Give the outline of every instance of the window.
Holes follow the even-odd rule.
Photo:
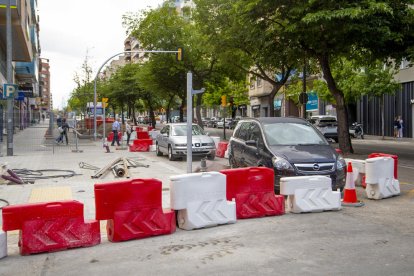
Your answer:
[[[249,133],[250,124],[252,124],[248,122],[244,122],[239,128],[238,132],[236,133],[236,137],[240,139],[245,141],[248,140],[249,136],[248,137]]]
[[[260,127],[257,123],[252,123],[250,124],[250,128],[249,130],[250,136],[248,140],[253,140],[258,142],[258,147],[260,148],[264,148],[264,144],[262,135]]]
[[[261,87],[262,85],[262,80],[263,79],[259,78],[257,80],[257,87]]]

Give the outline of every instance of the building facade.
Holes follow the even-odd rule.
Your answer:
[[[30,125],[40,118],[39,103],[39,59],[40,53],[39,36],[39,20],[37,12],[37,0],[11,0],[12,42],[12,83],[18,85],[18,89],[15,94],[15,99],[13,105],[13,123],[14,129],[22,129]],[[6,35],[7,29],[7,25],[6,14],[8,1],[0,0],[0,80],[2,89],[4,84],[9,82],[7,79],[7,39]],[[6,111],[7,102],[3,99],[0,103],[0,131],[6,133],[6,116],[11,116]]]
[[[41,112],[44,114],[49,112],[53,110],[52,95],[51,96],[50,85],[50,68],[49,59],[43,58],[40,59],[40,64],[39,89],[40,104]]]

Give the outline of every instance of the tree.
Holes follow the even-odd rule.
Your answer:
[[[263,31],[263,23],[259,21],[252,21],[247,18],[245,13],[243,1],[235,0],[196,0],[197,9],[196,16],[197,21],[203,31],[208,37],[210,41],[214,46],[215,52],[219,54],[219,59],[235,72],[249,74],[252,79],[260,78],[268,82],[272,85],[272,89],[268,95],[268,101],[270,116],[274,116],[274,98],[280,89],[286,82],[291,74],[292,69],[296,67],[299,63],[298,59],[299,55],[288,47],[288,41],[282,38],[276,39]]]
[[[344,1],[296,1],[284,0],[280,1],[266,0],[241,0],[239,2],[243,5],[246,17],[252,22],[262,22],[262,31],[277,40],[281,38],[290,40],[290,47],[301,50],[309,57],[315,58],[320,66],[329,90],[335,100],[338,119],[338,128],[339,146],[345,154],[353,152],[348,129],[348,119],[344,95],[332,73],[332,64],[341,58],[371,61],[377,59],[388,61],[392,58],[398,62],[404,56],[411,58],[414,35],[412,31],[414,21],[413,11],[409,5],[413,2],[409,0],[402,0],[376,1],[372,0]]]

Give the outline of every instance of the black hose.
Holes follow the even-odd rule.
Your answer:
[[[0,201],[5,203],[5,205],[0,205],[0,210],[4,207],[9,206],[10,205],[8,201],[4,199],[1,199],[0,197]]]
[[[31,181],[39,179],[48,179],[57,178],[64,177],[62,178],[72,177],[80,174],[76,174],[73,170],[49,169],[41,170],[17,169],[14,169],[13,172],[19,176],[23,181]],[[62,174],[57,174],[47,175],[47,173],[52,173],[55,172],[62,172]]]

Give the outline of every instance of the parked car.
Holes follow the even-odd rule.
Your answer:
[[[171,123],[166,125],[161,129],[160,133],[156,138],[156,155],[161,157],[164,153],[168,155],[169,160],[175,160],[180,157],[183,157],[187,155],[187,123]],[[214,160],[216,154],[216,150],[214,140],[204,132],[202,128],[196,124],[192,124],[192,154],[195,156],[201,156],[206,157],[210,160]]]
[[[226,118],[224,123],[224,119],[222,119],[219,121],[217,123],[216,127],[219,128],[223,128],[225,123],[225,127],[228,128],[229,128],[230,123],[231,125],[232,119],[230,118]]]
[[[292,117],[266,117],[264,118],[245,118],[239,121],[229,142],[228,149],[230,166],[233,168],[240,167],[246,167],[265,166],[273,169],[275,173],[275,191],[280,192],[280,178],[290,176],[315,175],[327,175],[332,179],[332,189],[343,188],[345,184],[346,166],[345,160],[335,151],[321,133],[310,123],[304,119]]]
[[[240,119],[241,118],[236,118],[232,120],[229,124],[229,129],[234,129],[239,121]]]
[[[325,138],[329,139],[333,139],[336,142],[338,142],[337,123],[337,119],[335,116],[325,115],[315,115],[317,116],[313,116],[310,118],[310,122],[323,134]]]
[[[202,118],[202,120],[203,126],[207,127],[209,122],[212,120],[209,118]]]
[[[216,117],[212,117],[210,121],[208,123],[207,127],[216,128],[217,126],[217,122],[221,120],[221,118]]]

